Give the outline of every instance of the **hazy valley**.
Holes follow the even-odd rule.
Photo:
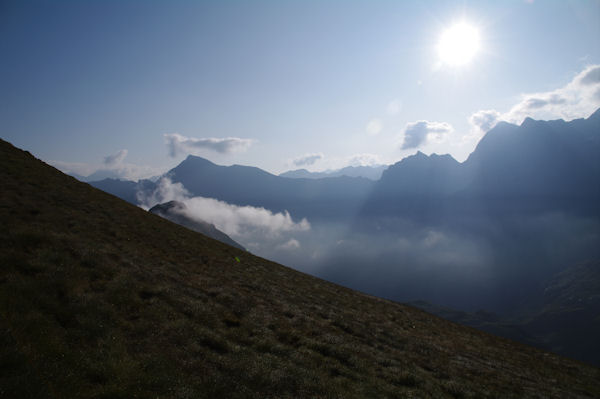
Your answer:
[[[519,334],[486,323],[488,330],[600,364],[594,327],[580,329],[590,347],[587,354],[577,348],[582,338],[572,339],[573,349],[564,338],[548,338],[563,323],[558,318],[541,329],[531,327],[527,319],[540,313],[547,282],[566,269],[600,258],[600,157],[600,111],[587,118],[569,122],[525,120],[521,126],[502,123],[488,132],[468,159],[461,164],[449,156],[416,154],[388,167],[378,181],[346,176],[311,179],[278,177],[256,168],[241,166],[222,167],[201,158],[190,156],[156,183],[150,181],[130,182],[107,180],[90,183],[131,202],[149,207],[161,202],[178,199],[189,204],[184,213],[190,219],[206,219],[236,239],[251,252],[325,279],[381,297],[403,302],[421,300],[440,306],[470,312],[481,310],[497,313],[501,324],[510,324],[527,333]],[[245,210],[256,213],[256,220],[246,219],[239,213]]]
[[[5,142],[0,143],[4,189],[0,204],[2,223],[0,293],[2,342],[0,392],[9,397],[145,397],[152,395],[181,398],[214,397],[492,397],[593,397],[600,394],[599,369],[437,318],[418,309],[363,294],[286,268],[179,226],[70,178]]]

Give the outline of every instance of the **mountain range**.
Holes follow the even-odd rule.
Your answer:
[[[311,172],[305,169],[292,170],[279,174],[280,177],[297,178],[309,178],[314,179],[345,176],[352,177],[363,177],[372,180],[379,180],[384,170],[388,169],[388,165],[372,165],[370,166],[349,166],[335,170],[329,170],[321,172]]]
[[[545,284],[571,267],[600,259],[600,114],[599,110],[586,119],[546,121],[526,119],[520,126],[501,122],[486,134],[466,161],[459,163],[449,155],[428,155],[418,152],[388,167],[378,181],[347,176],[315,179],[282,177],[248,166],[220,166],[200,157],[190,156],[165,175],[174,183],[179,183],[193,196],[209,197],[237,205],[247,205],[279,212],[288,211],[294,220],[308,219],[312,228],[301,237],[291,233],[284,239],[294,243],[298,251],[282,251],[279,243],[252,252],[336,283],[396,301],[425,301],[436,305],[427,309],[457,321],[528,343],[535,342],[543,347],[599,365],[600,353],[590,347],[590,329],[581,328],[582,335],[561,332],[562,316],[556,312],[543,312],[540,306],[546,301]],[[91,184],[136,204],[140,196],[154,191],[157,185],[151,181],[123,182],[105,180]],[[593,305],[583,301],[583,309],[578,320],[595,320]],[[481,309],[497,318],[482,318],[474,312]],[[265,235],[259,231],[251,242],[259,240]],[[249,244],[235,237],[244,247]],[[464,314],[458,317],[453,309]]]
[[[181,184],[193,195],[214,198],[234,204],[262,207],[278,212],[286,210],[300,218],[345,218],[363,214],[407,214],[403,210],[424,212],[437,211],[431,203],[441,201],[459,211],[465,208],[470,211],[484,206],[489,212],[531,207],[544,208],[560,207],[598,214],[596,201],[600,196],[600,134],[600,109],[586,119],[546,121],[535,121],[528,118],[519,126],[501,121],[485,135],[465,162],[459,163],[449,155],[428,155],[418,152],[388,167],[377,181],[359,177],[331,176],[319,178],[296,171],[286,173],[296,175],[293,179],[273,175],[258,168],[238,165],[220,166],[202,158],[191,155],[164,175]],[[90,184],[136,204],[136,193],[142,190],[151,190],[155,183],[145,179],[141,185],[107,178]]]
[[[0,173],[3,184],[0,208],[0,319],[0,391],[3,396],[23,398],[194,397],[284,398],[315,397],[342,398],[387,397],[588,398],[600,396],[600,369],[449,322],[411,307],[357,292],[284,267],[184,228],[67,176],[2,140],[0,144]]]

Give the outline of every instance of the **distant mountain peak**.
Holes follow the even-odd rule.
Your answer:
[[[211,161],[205,158],[198,156],[193,155],[189,154],[186,158],[181,164],[188,163],[192,163],[196,165],[202,164],[211,165],[216,165]]]
[[[523,121],[520,126],[523,127],[529,127],[534,125],[535,124],[540,122],[541,121],[537,121],[530,117],[526,117]]]
[[[459,163],[449,154],[439,154],[433,153],[429,156],[420,151],[418,151],[414,154],[406,157],[399,161],[395,165],[402,163],[411,163],[415,161],[418,162],[442,162]]]

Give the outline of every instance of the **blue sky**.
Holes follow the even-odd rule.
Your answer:
[[[534,1],[167,1],[3,1],[0,6],[0,137],[67,171],[88,174],[99,168],[112,168],[124,177],[134,178],[161,173],[180,162],[190,152],[218,163],[254,165],[275,173],[300,167],[318,170],[368,162],[392,163],[419,150],[426,152],[449,153],[462,161],[473,149],[482,133],[500,118],[519,123],[523,117],[572,119],[587,116],[600,105],[600,1]],[[480,48],[468,64],[456,68],[440,62],[437,46],[443,32],[462,19],[479,30]]]

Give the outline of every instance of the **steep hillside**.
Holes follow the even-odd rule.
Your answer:
[[[156,205],[149,210],[149,212],[158,215],[175,223],[188,228],[192,230],[224,243],[240,249],[245,250],[242,246],[227,235],[221,231],[217,229],[214,225],[201,220],[192,220],[185,214],[186,206],[184,203],[176,201],[172,201],[165,203]]]
[[[0,197],[0,345],[0,396],[12,398],[148,398],[292,398],[513,397],[600,397],[600,370],[440,319],[414,308],[375,298],[326,282],[254,256],[164,220],[61,173],[3,141],[0,145],[0,169],[3,185]]]

